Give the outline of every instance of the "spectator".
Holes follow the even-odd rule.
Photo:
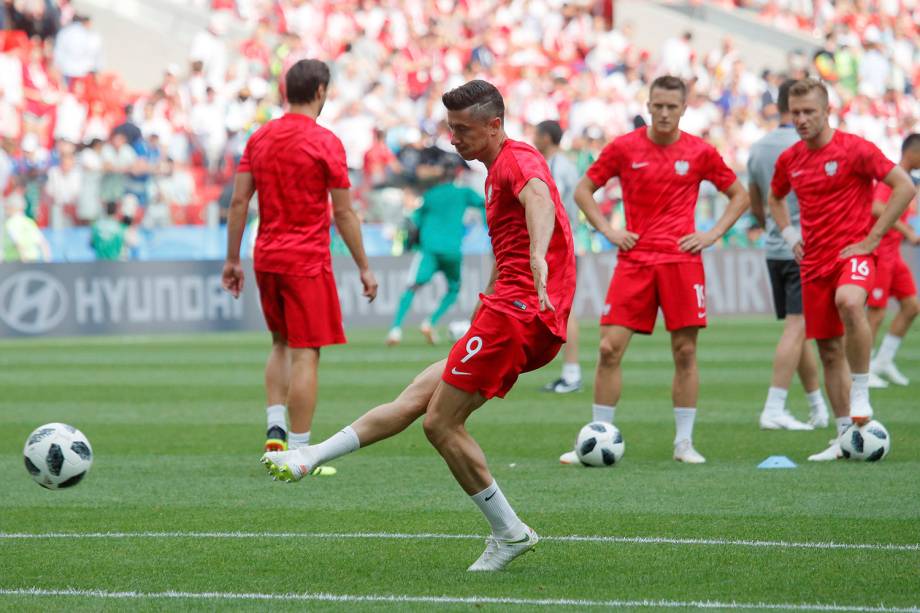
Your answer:
[[[102,184],[104,172],[104,165],[102,153],[104,142],[96,137],[78,153],[78,160],[82,175],[81,188],[77,203],[76,217],[78,224],[89,224],[101,214],[102,192]]]
[[[53,57],[55,65],[65,79],[65,83],[70,86],[74,80],[83,78],[90,74],[98,72],[101,68],[102,62],[102,44],[101,37],[92,28],[92,18],[87,15],[75,15],[71,23],[60,30],[55,40]]]
[[[105,214],[97,219],[92,225],[91,232],[91,247],[95,254],[97,260],[118,260],[123,258],[125,235],[125,228],[116,217],[118,209],[118,202],[110,201],[105,204]]]
[[[50,261],[51,257],[50,248],[45,238],[35,221],[25,214],[25,200],[21,190],[16,190],[5,199],[4,206],[5,220],[3,228],[3,261],[10,262],[27,262]]]
[[[81,193],[82,175],[80,166],[76,163],[75,154],[72,146],[68,145],[61,154],[58,165],[50,168],[45,186],[45,192],[49,200],[50,212],[50,226],[55,229],[70,226],[75,219],[77,204]]]

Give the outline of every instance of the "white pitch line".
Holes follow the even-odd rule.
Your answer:
[[[393,540],[482,540],[484,535],[465,534],[372,532],[330,533],[319,532],[112,532],[74,533],[62,532],[36,533],[0,533],[0,540],[53,539],[121,539],[144,538],[234,539],[291,538],[314,539],[370,539]],[[812,542],[657,537],[595,536],[567,535],[563,536],[541,536],[542,540],[548,542],[578,542],[656,545],[720,546],[789,549],[896,551],[920,551],[920,544]]]
[[[154,592],[117,592],[98,590],[25,588],[21,589],[0,589],[0,596],[67,597],[99,598],[137,600],[174,599],[309,602],[309,601],[367,603],[424,603],[433,604],[510,605],[556,607],[561,606],[619,608],[676,608],[745,610],[750,609],[768,609],[833,612],[878,613],[920,613],[920,607],[891,607],[883,605],[843,605],[832,603],[750,603],[731,601],[680,601],[647,599],[633,600],[552,599],[548,598],[539,599],[475,596],[427,596],[372,594],[288,593],[180,592],[176,591]]]

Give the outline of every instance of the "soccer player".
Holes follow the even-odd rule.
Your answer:
[[[601,322],[601,336],[595,382],[593,420],[613,423],[622,387],[621,360],[634,333],[652,334],[659,308],[663,311],[675,366],[672,393],[676,430],[673,459],[698,465],[706,460],[691,444],[696,411],[699,385],[696,355],[698,329],[706,326],[705,276],[700,253],[728,231],[748,206],[748,194],[713,146],[679,129],[679,121],[686,108],[686,85],[680,78],[665,75],[652,81],[647,107],[652,119],[651,126],[641,127],[610,142],[577,186],[574,198],[590,223],[619,248],[618,262],[608,290]],[[731,199],[723,214],[709,231],[695,231],[695,211],[701,181],[708,180]],[[626,229],[615,230],[601,212],[592,194],[614,176],[619,177],[623,193]],[[572,450],[559,457],[562,464],[577,464],[577,455]]]
[[[573,234],[577,225],[578,215],[578,207],[574,200],[574,191],[579,179],[578,172],[573,162],[561,151],[560,147],[563,131],[559,123],[553,120],[547,120],[537,124],[534,139],[535,146],[546,160],[564,205]],[[581,389],[581,370],[578,358],[578,319],[572,312],[567,325],[567,339],[563,353],[563,363],[560,377],[544,386],[543,390],[558,393],[571,393]]]
[[[792,250],[786,243],[772,217],[765,214],[765,198],[769,193],[775,163],[780,153],[799,140],[791,121],[788,105],[788,93],[795,80],[786,80],[779,88],[777,102],[780,115],[780,126],[752,145],[748,162],[749,188],[752,212],[767,233],[765,242],[767,263],[777,319],[784,320],[783,331],[776,347],[771,384],[759,422],[762,429],[810,430],[816,427],[827,427],[829,420],[828,410],[820,389],[817,359],[805,340],[805,324],[802,312],[800,269]],[[810,416],[807,424],[794,418],[786,408],[788,388],[797,369],[810,406]],[[799,224],[799,210],[795,194],[791,192],[787,198],[791,224],[797,228]]]
[[[536,545],[539,536],[519,519],[490,473],[483,453],[464,425],[471,414],[491,397],[504,397],[521,373],[540,368],[554,358],[565,339],[565,330],[575,288],[575,267],[571,234],[563,205],[544,159],[529,145],[509,139],[503,130],[504,102],[497,88],[483,80],[473,80],[442,95],[454,146],[463,159],[482,161],[489,170],[485,185],[487,218],[495,259],[492,277],[474,316],[470,331],[451,348],[448,358],[428,367],[392,402],[378,406],[323,443],[296,451],[266,453],[262,460],[273,477],[295,482],[329,460],[399,433],[423,414],[425,435],[442,456],[459,484],[484,514],[492,529],[484,553],[468,569],[472,571],[496,571]]]
[[[875,258],[872,254],[884,235],[902,213],[914,193],[912,182],[906,173],[886,158],[876,146],[861,138],[829,127],[828,95],[825,86],[817,80],[803,78],[789,89],[789,108],[800,141],[784,151],[777,159],[769,197],[770,212],[801,265],[803,310],[807,337],[817,339],[828,397],[836,419],[838,433],[827,449],[808,458],[812,461],[830,461],[840,457],[839,435],[853,422],[864,423],[872,417],[868,386],[871,333],[865,309],[866,297],[875,277]],[[871,212],[873,182],[879,180],[893,189],[888,205],[874,224]],[[792,225],[783,199],[794,189],[800,206],[801,233]]]
[[[419,250],[414,257],[409,274],[409,285],[402,296],[393,323],[386,340],[387,345],[396,345],[402,341],[402,323],[418,290],[432,279],[435,273],[442,272],[447,282],[447,290],[433,314],[422,322],[420,330],[430,344],[437,343],[436,324],[456,301],[461,286],[462,252],[461,247],[465,231],[464,216],[468,208],[483,209],[485,200],[473,189],[455,184],[457,173],[463,164],[462,160],[447,157],[440,165],[444,170],[439,183],[424,193],[422,206],[412,214],[419,231]]]
[[[330,246],[330,193],[336,227],[348,247],[359,270],[365,296],[373,301],[378,287],[364,251],[359,220],[352,210],[345,154],[341,141],[331,132],[315,123],[326,100],[330,74],[327,65],[317,60],[300,60],[289,69],[285,77],[288,111],[284,116],[263,125],[248,141],[236,175],[228,224],[228,251],[223,273],[223,286],[237,298],[243,289],[244,276],[240,261],[240,246],[251,196],[258,192],[260,224],[254,255],[254,268],[265,320],[272,337],[272,348],[265,369],[267,434],[266,451],[307,446],[316,405],[318,366],[321,346],[346,343],[331,261]],[[290,419],[290,433],[286,421],[288,412]]]
[[[901,218],[881,241],[876,251],[877,263],[875,282],[868,298],[868,316],[872,334],[873,344],[881,324],[884,319],[889,296],[895,297],[899,304],[898,311],[874,358],[870,363],[870,388],[874,379],[878,387],[888,386],[886,380],[899,385],[908,385],[909,381],[894,364],[895,355],[903,339],[920,310],[915,282],[911,271],[901,256],[900,245],[904,237],[913,245],[920,245],[920,236],[906,223],[909,213],[906,209]],[[909,173],[920,168],[920,134],[915,133],[910,135],[903,141],[900,167]],[[892,191],[885,183],[877,183],[873,197],[873,215],[880,216],[890,197]]]

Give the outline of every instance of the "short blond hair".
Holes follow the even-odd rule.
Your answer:
[[[804,78],[794,83],[789,90],[789,98],[806,96],[813,91],[818,91],[826,106],[829,104],[829,95],[826,87],[820,80],[809,78]]]

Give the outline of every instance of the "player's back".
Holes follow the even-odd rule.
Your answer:
[[[254,133],[247,144],[239,170],[252,173],[258,197],[260,222],[255,254],[255,269],[264,271],[309,274],[330,262],[329,250],[331,217],[328,190],[349,187],[344,150],[338,138],[306,115],[289,113],[271,121]]]
[[[776,161],[785,150],[800,140],[794,128],[790,126],[780,126],[752,144],[748,164],[749,175],[757,186],[765,203],[770,193],[770,186]],[[765,248],[769,259],[793,259],[794,255],[781,234],[774,220],[767,209]],[[790,192],[786,199],[791,223],[795,226],[800,226],[799,207],[798,200],[794,192]]]

